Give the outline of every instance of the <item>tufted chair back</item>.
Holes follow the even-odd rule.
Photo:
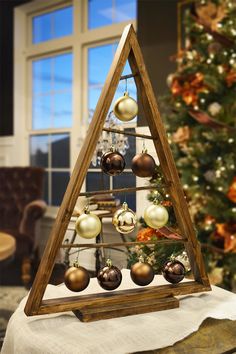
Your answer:
[[[43,178],[43,169],[36,167],[0,167],[0,230],[12,230],[17,229],[18,231],[21,222],[24,209],[27,204],[34,200],[42,198]]]

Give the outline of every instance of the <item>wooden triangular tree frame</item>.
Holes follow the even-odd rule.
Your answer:
[[[211,290],[209,282],[204,266],[200,246],[197,240],[179,178],[158,109],[154,94],[133,26],[128,24],[124,30],[108,75],[94,113],[92,121],[89,127],[87,136],[81,149],[56,219],[49,238],[36,276],[25,307],[25,315],[34,315],[73,310],[81,320],[85,321],[153,311],[170,308],[178,307],[178,300],[172,296]],[[43,296],[54,266],[56,256],[61,245],[88,169],[98,140],[100,135],[127,59],[128,59],[137,88],[138,93],[157,153],[165,180],[169,188],[169,192],[180,231],[190,262],[193,275],[195,280],[174,285],[166,285],[89,295],[83,295],[57,299],[43,300]]]

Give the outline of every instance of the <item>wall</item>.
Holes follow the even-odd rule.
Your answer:
[[[177,0],[138,0],[138,38],[140,46],[141,46],[145,62],[156,97],[157,97],[165,93],[167,89],[166,80],[167,76],[176,69],[176,64],[170,61],[170,57],[177,53]],[[138,124],[142,126],[146,124],[145,118],[141,115]]]

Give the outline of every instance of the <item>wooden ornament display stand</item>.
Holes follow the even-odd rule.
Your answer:
[[[105,83],[91,123],[89,127],[87,136],[81,149],[48,241],[34,282],[25,307],[25,314],[29,316],[68,311],[73,311],[81,321],[90,321],[174,308],[179,306],[179,300],[173,296],[211,290],[201,254],[201,249],[196,237],[189,213],[188,208],[168,142],[164,127],[159,113],[156,101],[133,26],[129,24],[124,30],[111,67]],[[43,300],[43,296],[49,280],[55,261],[57,253],[62,244],[69,222],[77,200],[80,195],[88,195],[89,193],[80,193],[82,185],[88,169],[98,140],[102,130],[117,132],[103,127],[123,70],[127,59],[130,65],[137,88],[139,98],[152,136],[122,132],[125,134],[152,139],[158,156],[169,194],[171,198],[182,239],[176,240],[163,240],[167,242],[183,242],[188,255],[194,280],[174,285],[165,285],[95,294],[89,295],[79,295],[71,297]],[[152,189],[149,187],[129,188],[120,189],[119,192],[127,192],[131,190]],[[103,244],[99,244],[95,247],[107,247]],[[103,192],[115,193],[115,190]],[[164,242],[160,240],[152,243]],[[79,245],[71,245],[75,248]],[[89,243],[89,247],[94,246]]]

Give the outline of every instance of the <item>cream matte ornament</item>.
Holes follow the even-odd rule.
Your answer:
[[[130,209],[129,210],[128,205],[125,201],[120,209],[119,209],[115,212],[113,217],[112,222],[116,229],[119,233],[126,234],[130,233],[134,230],[137,223],[137,217],[135,213]]]
[[[156,203],[158,202],[153,202],[153,204],[147,207],[144,212],[144,219],[147,225],[152,228],[155,229],[161,228],[167,224],[169,217],[167,209],[163,206],[159,204]]]
[[[138,107],[137,103],[134,99],[129,96],[128,92],[125,92],[123,96],[117,99],[114,105],[113,111],[116,117],[120,120],[124,122],[126,122],[132,120],[138,113]]]
[[[101,230],[101,222],[97,215],[90,213],[90,212],[87,206],[84,210],[84,213],[79,216],[76,222],[75,227],[76,231],[80,237],[87,239],[91,239],[94,238],[100,234]]]

